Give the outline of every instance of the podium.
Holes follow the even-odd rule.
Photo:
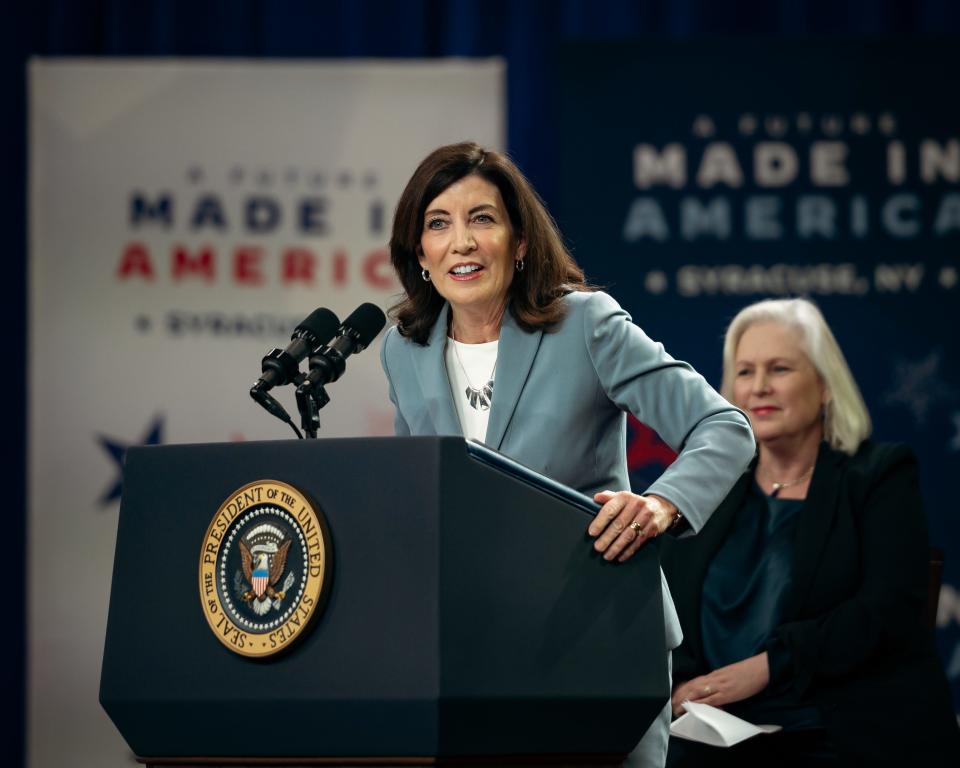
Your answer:
[[[617,764],[634,747],[669,697],[658,554],[650,545],[625,564],[608,563],[595,553],[586,534],[591,514],[527,476],[478,460],[459,437],[412,437],[139,447],[127,453],[99,700],[140,762],[152,765],[463,764]],[[300,489],[325,515],[332,552],[322,608],[309,627],[280,654],[250,659],[230,651],[210,629],[197,586],[204,537],[224,500],[249,483],[268,478]]]

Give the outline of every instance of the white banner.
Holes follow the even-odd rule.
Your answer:
[[[247,393],[269,347],[284,347],[294,326],[317,306],[329,307],[343,319],[364,300],[388,307],[398,292],[386,249],[395,201],[416,165],[435,146],[467,139],[502,149],[504,132],[504,68],[500,61],[311,63],[131,61],[38,60],[30,64],[29,593],[28,750],[30,766],[108,766],[132,763],[131,754],[97,702],[121,478],[119,459],[128,444],[293,438],[291,430],[255,405]],[[321,412],[322,436],[390,434],[392,413],[378,359],[379,342],[349,361],[344,380],[328,387],[332,402]],[[297,421],[295,404],[288,390],[277,396]],[[160,576],[161,562],[142,565]]]

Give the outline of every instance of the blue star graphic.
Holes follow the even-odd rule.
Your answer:
[[[162,443],[163,435],[163,416],[156,416],[144,436],[138,443],[130,443],[121,441],[102,435],[97,435],[97,440],[103,448],[115,462],[117,471],[117,476],[113,484],[101,497],[99,501],[102,508],[121,498],[123,478],[123,466],[126,449],[132,445],[158,445]]]

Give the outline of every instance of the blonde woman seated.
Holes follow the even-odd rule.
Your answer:
[[[749,416],[758,445],[758,456],[696,538],[663,541],[663,565],[681,620],[685,640],[674,653],[674,713],[681,714],[686,700],[719,706],[754,723],[782,725],[783,732],[754,738],[727,750],[671,739],[668,764],[875,765],[887,764],[960,765],[960,742],[946,684],[924,616],[928,574],[928,542],[915,458],[905,446],[869,442],[870,417],[842,354],[819,309],[804,299],[759,302],[737,314],[726,333],[722,393]]]

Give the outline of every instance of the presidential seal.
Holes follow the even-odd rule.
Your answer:
[[[200,554],[199,589],[203,612],[214,635],[229,650],[248,657],[265,657],[279,652],[301,637],[322,609],[332,575],[330,538],[323,514],[304,494],[291,486],[275,480],[259,480],[237,490],[221,505],[206,532]]]

